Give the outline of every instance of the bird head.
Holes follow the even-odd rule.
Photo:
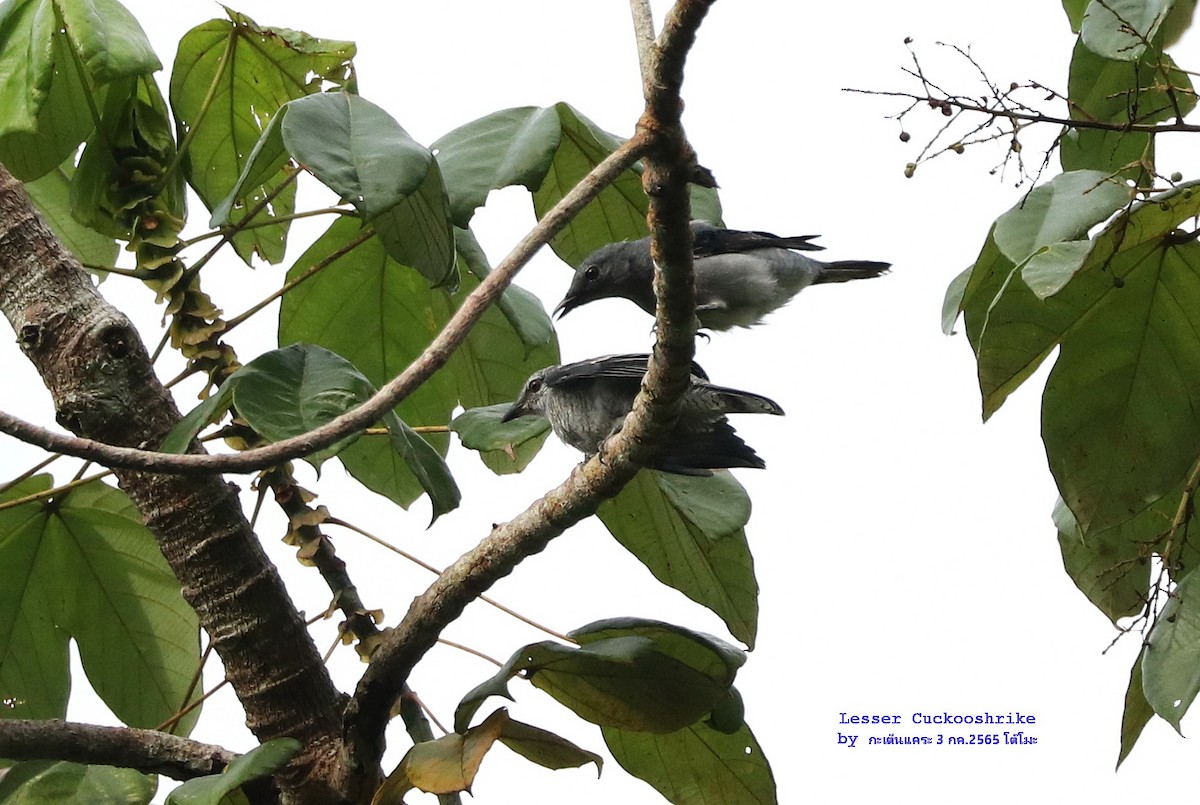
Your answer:
[[[641,305],[647,297],[652,311],[654,301],[652,285],[653,271],[648,245],[644,240],[607,244],[589,255],[578,267],[566,295],[554,311],[554,315],[560,318],[575,308],[599,299],[615,297],[627,298]]]
[[[520,417],[530,415],[545,415],[545,398],[548,393],[548,389],[544,378],[545,370],[540,370],[532,375],[526,382],[519,396],[502,418],[500,422],[509,422]]]

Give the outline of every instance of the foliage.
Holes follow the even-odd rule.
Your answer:
[[[164,305],[173,348],[209,378],[205,400],[180,422],[161,449],[180,453],[213,425],[234,449],[307,433],[362,403],[422,353],[491,269],[470,230],[472,216],[495,188],[523,186],[541,217],[622,142],[567,104],[502,110],[465,124],[427,147],[414,140],[390,114],[358,95],[354,44],[260,24],[236,11],[194,27],[181,40],[164,99],[154,75],[162,66],[137,22],[114,0],[13,0],[0,9],[0,160],[29,185],[32,198],[67,246],[93,270],[140,278]],[[200,665],[197,621],[125,493],[98,480],[59,490],[41,476],[7,487],[0,523],[0,669],[9,718],[62,718],[69,690],[68,639],[76,640],[90,683],[124,723],[151,728],[173,719],[185,735],[198,716],[194,678]],[[733,678],[746,655],[721,640],[667,624],[632,619],[591,625],[573,633],[574,646],[548,642],[522,648],[499,676],[466,697],[456,733],[436,741],[418,740],[380,796],[401,796],[410,786],[446,794],[467,789],[484,754],[498,741],[549,769],[602,761],[542,728],[514,721],[501,709],[473,727],[469,716],[490,691],[507,695],[504,681],[518,672],[586,719],[601,725],[620,762],[676,802],[763,802],[774,798],[772,773],[744,721]],[[532,371],[558,361],[557,335],[539,300],[516,286],[508,288],[441,370],[381,421],[387,435],[355,435],[305,458],[316,467],[335,456],[360,483],[403,507],[427,494],[435,519],[458,506],[460,494],[445,457],[452,432],[496,474],[522,471],[546,438],[546,427],[499,423],[499,413]],[[656,577],[719,614],[735,638],[754,645],[758,590],[745,531],[750,499],[730,475],[688,480],[645,472],[600,511],[600,520]],[[330,226],[292,263],[282,284],[277,348],[242,363],[229,334],[242,320],[227,321],[202,289],[207,267],[225,244],[248,266],[285,260],[292,219],[310,213],[330,216]],[[555,237],[551,247],[571,267],[603,243],[645,236],[648,204],[637,165],[613,181]],[[154,791],[141,776],[101,767],[26,763],[13,768],[2,785],[35,797],[49,785],[66,801],[147,801]],[[268,744],[240,758],[223,776],[190,782],[171,795],[171,802],[220,802],[243,782],[278,769],[298,747]],[[298,212],[296,186],[306,173],[341,199],[332,209]],[[189,189],[210,214],[211,234],[183,240]],[[715,190],[693,187],[694,216],[720,222]],[[135,256],[133,270],[113,266],[121,243]],[[190,247],[212,240],[218,245],[196,257]],[[365,657],[374,644],[356,630]]]
[[[1197,103],[1189,76],[1165,51],[1191,22],[1192,2],[1072,2],[1063,3],[1078,38],[1071,60],[1068,100],[1071,118],[1088,125],[1065,127],[1059,139],[1061,174],[1034,189],[994,223],[973,266],[950,287],[945,305],[947,331],[961,313],[976,360],[985,420],[1057,350],[1042,398],[1042,440],[1061,497],[1054,516],[1066,569],[1082,592],[1115,623],[1134,616],[1124,628],[1150,630],[1131,675],[1119,760],[1125,759],[1152,712],[1177,726],[1196,694],[1197,618],[1197,541],[1192,499],[1200,471],[1200,247],[1187,227],[1200,213],[1200,184],[1170,177],[1156,161],[1157,124],[1181,124]]]

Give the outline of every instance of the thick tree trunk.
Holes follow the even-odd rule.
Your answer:
[[[302,742],[301,756],[281,782],[289,801],[333,803],[357,798],[357,784],[346,769],[341,732],[343,697],[334,687],[299,614],[244,517],[235,488],[216,477],[178,477],[117,470],[118,481],[143,516],[183,588],[183,595],[197,613],[247,714],[248,725],[260,740],[289,736]],[[54,400],[58,422],[77,435],[117,445],[154,448],[180,417],[173,400],[155,376],[144,345],[126,317],[103,299],[78,264],[34,211],[20,183],[0,166],[0,309],[16,331],[20,346],[39,371]]]

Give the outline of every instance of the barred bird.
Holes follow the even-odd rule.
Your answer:
[[[632,407],[648,365],[648,354],[627,354],[601,357],[570,364],[553,366],[535,372],[528,380],[518,398],[502,419],[506,422],[528,414],[545,417],[560,440],[588,455],[595,454],[608,436],[619,430]],[[713,469],[740,467],[765,468],[765,462],[736,434],[725,415],[739,413],[784,414],[779,405],[764,396],[711,384],[703,370],[693,362],[689,388],[685,391],[676,423],[661,445],[649,468],[682,475],[709,476]]]

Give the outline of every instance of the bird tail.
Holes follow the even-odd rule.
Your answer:
[[[813,284],[840,282],[877,277],[889,271],[891,264],[882,262],[870,261],[849,260],[847,261],[837,261],[823,264],[820,271]]]
[[[715,394],[720,402],[724,413],[737,413],[783,415],[785,411],[776,403],[767,397],[753,393],[730,388],[710,385],[707,390]]]
[[[660,471],[681,475],[705,477],[712,475],[712,469],[743,468],[765,469],[765,461],[737,435],[727,421],[719,420],[708,430],[686,434],[686,438],[671,440],[649,466]]]

